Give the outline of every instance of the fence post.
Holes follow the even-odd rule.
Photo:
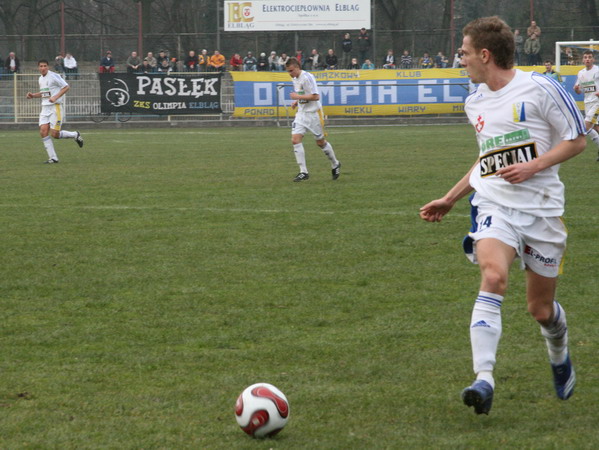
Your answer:
[[[15,119],[14,120],[15,123],[18,123],[18,108],[17,87],[17,79],[19,75],[15,72],[13,75],[13,90],[14,108],[13,106]]]

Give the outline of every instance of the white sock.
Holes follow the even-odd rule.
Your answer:
[[[58,159],[53,144],[52,138],[50,136],[46,136],[46,137],[42,139],[43,144],[47,152],[49,159],[59,160]]]
[[[339,164],[339,162],[336,158],[334,151],[330,143],[327,141],[325,145],[322,149],[324,153],[328,158],[331,162],[331,167],[334,168]]]
[[[77,137],[78,133],[77,132],[65,131],[60,131],[59,136],[60,139],[71,138],[73,139]]]
[[[296,160],[300,168],[300,172],[304,173],[308,173],[305,156],[305,151],[302,143],[298,143],[300,144],[294,144],[293,147]]]
[[[553,307],[553,323],[548,326],[541,325],[541,333],[545,338],[551,363],[555,365],[563,364],[566,360],[568,353],[568,338],[566,316],[565,311],[557,301],[554,301]]]
[[[496,360],[496,354],[499,341],[502,333],[501,306],[503,300],[503,296],[488,292],[480,291],[477,298],[473,309],[470,328],[470,332],[473,360],[473,367],[474,371],[477,375],[477,379],[483,379],[488,382],[494,388],[494,380],[492,374]]]

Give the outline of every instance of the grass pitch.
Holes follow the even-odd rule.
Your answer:
[[[566,272],[560,281],[559,298],[568,313],[572,354],[579,380],[574,397],[565,403],[555,397],[543,339],[524,305],[524,275],[515,268],[503,310],[504,334],[498,354],[496,398],[490,416],[479,417],[461,403],[459,394],[472,380],[468,324],[478,285],[478,270],[461,255],[461,240],[469,226],[467,201],[463,200],[441,224],[428,224],[417,218],[420,205],[445,193],[469,168],[477,154],[472,130],[465,126],[332,128],[329,137],[344,167],[340,179],[333,183],[328,162],[310,138],[305,139],[310,181],[291,183],[297,171],[287,129],[83,130],[86,146],[81,150],[70,140],[56,142],[60,165],[41,165],[46,158],[35,126],[28,132],[1,132],[0,269],[0,448],[507,448],[594,448],[598,443],[596,428],[599,385],[597,354],[597,264],[599,168],[591,142],[586,153],[563,165],[561,173],[567,188],[567,219],[570,235]],[[256,382],[270,382],[286,393],[291,405],[290,423],[276,438],[256,442],[240,431],[234,418],[234,400],[245,387]]]

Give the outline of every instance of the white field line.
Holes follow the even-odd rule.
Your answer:
[[[303,214],[326,215],[361,215],[384,216],[411,216],[418,217],[418,211],[409,211],[353,210],[334,211],[312,210],[272,209],[232,208],[199,207],[166,207],[144,206],[114,205],[44,205],[0,204],[0,208],[7,209],[54,209],[88,210],[121,211],[178,211],[185,212],[189,211],[213,213],[259,214]],[[452,214],[453,217],[469,217],[469,214]]]

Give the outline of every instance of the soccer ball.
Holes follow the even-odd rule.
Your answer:
[[[272,385],[267,383],[257,383],[246,388],[239,396],[237,400],[235,409],[236,419],[242,430],[252,437],[260,438],[273,436],[283,429],[288,420],[289,414],[289,404],[285,396],[279,389]]]

